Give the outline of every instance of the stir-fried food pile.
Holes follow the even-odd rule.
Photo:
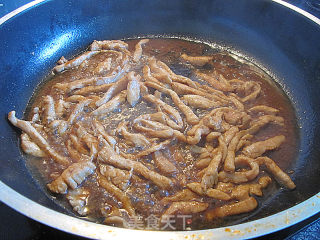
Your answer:
[[[142,50],[154,40],[142,39],[130,47],[127,42],[118,40],[106,41],[94,41],[86,52],[70,60],[61,57],[53,71],[54,76],[34,103],[28,121],[18,119],[14,111],[9,113],[8,118],[11,123],[22,130],[21,147],[25,153],[38,157],[34,161],[41,161],[48,182],[47,189],[56,194],[64,194],[76,213],[82,216],[95,217],[95,222],[102,220],[105,224],[128,227],[134,222],[134,228],[150,228],[148,220],[153,219],[153,229],[171,228],[167,221],[179,218],[184,223],[171,229],[182,229],[196,221],[210,223],[228,216],[250,212],[258,207],[258,199],[273,180],[285,188],[294,189],[295,185],[288,175],[278,166],[277,159],[273,159],[267,154],[278,151],[287,141],[285,134],[280,129],[286,128],[286,121],[277,105],[265,105],[257,100],[265,98],[263,87],[259,81],[223,75],[217,65],[223,66],[220,53],[205,55],[192,55],[185,50],[174,60],[182,69],[182,73],[175,72],[169,63],[161,60],[161,48],[146,53]]]

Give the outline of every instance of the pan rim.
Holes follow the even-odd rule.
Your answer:
[[[320,20],[319,18],[304,10],[294,5],[289,3],[282,0],[271,0],[271,1],[284,6],[304,16],[308,18],[313,21],[319,25],[320,25]]]
[[[31,2],[26,4],[25,4],[0,18],[0,26],[18,14],[23,12],[41,3],[43,3],[51,1],[52,0],[35,0]],[[320,25],[320,19],[308,12],[302,9],[301,9],[294,5],[289,3],[282,0],[271,0],[271,1],[284,6],[292,10],[297,12],[302,15],[308,18],[313,21],[319,25]]]
[[[0,26],[10,19],[19,14],[41,3],[43,3],[47,1],[52,1],[50,0],[35,0],[22,6],[12,11],[0,18]]]
[[[72,217],[43,206],[25,197],[6,185],[0,179],[0,201],[26,216],[46,225],[60,230],[66,232],[85,237],[97,239],[106,239],[111,237],[115,239],[121,239],[129,237],[147,239],[153,238],[166,239],[191,239],[195,238],[208,239],[218,239],[223,238],[227,239],[250,238],[257,237],[271,233],[286,228],[306,219],[318,213],[315,209],[320,209],[320,192],[308,199],[290,208],[267,217],[245,223],[224,227],[206,230],[165,232],[166,231],[146,231],[118,228],[99,224]],[[35,0],[24,5],[0,18],[0,26],[17,15],[34,7],[41,4],[52,0]],[[302,15],[320,26],[320,19],[304,10],[282,0],[269,0],[288,8]]]
[[[191,231],[147,231],[119,228],[90,222],[58,212],[43,206],[21,195],[0,181],[0,200],[7,205],[26,216],[51,227],[80,236],[95,239],[108,239],[112,236],[112,239],[125,239],[129,237],[136,239],[151,239],[149,237],[163,239],[177,239],[177,240],[198,238],[205,239],[220,239],[222,238],[227,240],[232,239],[244,238],[248,239],[265,235],[291,226],[318,213],[313,209],[320,209],[320,193],[288,209],[267,217],[245,223],[230,226],[211,229]]]

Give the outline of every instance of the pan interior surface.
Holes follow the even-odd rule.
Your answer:
[[[257,106],[263,104],[281,109],[279,115],[284,118],[285,125],[280,127],[276,124],[270,124],[254,141],[277,135],[285,137],[286,141],[279,149],[267,155],[276,161],[280,168],[288,172],[294,164],[297,156],[298,140],[297,127],[294,110],[285,94],[265,72],[242,58],[226,53],[224,47],[192,41],[183,40],[171,37],[172,38],[152,38],[143,48],[144,60],[140,61],[147,65],[148,56],[155,56],[160,60],[164,62],[176,73],[194,79],[195,68],[180,60],[181,51],[190,52],[194,55],[206,53],[215,58],[210,64],[205,65],[206,69],[222,71],[225,77],[252,81],[259,82],[262,90],[259,98],[249,103],[245,103],[248,110],[253,104]],[[68,99],[69,95],[77,97],[79,93],[73,91],[66,95],[60,95],[61,91],[57,92],[55,87],[57,83],[69,78],[77,79],[80,75],[80,79],[91,71],[80,67],[80,73],[76,70],[71,70],[67,72],[51,76],[37,87],[27,109],[25,119],[32,119],[34,107],[41,108],[44,96],[52,96],[55,103],[60,99]],[[152,215],[160,216],[159,210],[153,213],[154,209],[162,208],[157,195],[154,184],[150,181],[147,186],[137,187],[139,183],[132,182],[126,190],[126,195],[130,198],[136,213],[142,219]],[[86,189],[90,196],[86,202],[87,210],[86,219],[99,222],[103,220],[100,208],[107,203],[114,206],[113,202],[103,195],[101,187],[95,185],[99,178],[94,173],[82,184],[79,190]],[[39,182],[39,186],[47,193],[46,184],[53,180],[50,174],[56,175],[62,170],[48,158],[39,159],[26,155],[26,164],[35,180]],[[146,101],[142,99],[133,107],[129,107],[124,103],[119,108],[119,112],[108,114],[108,118],[96,118],[104,124],[106,132],[120,124],[116,119],[129,123],[132,119],[143,114],[153,112],[152,107],[146,107]],[[192,223],[187,227],[192,230],[215,228],[219,226],[229,226],[249,219],[259,212],[259,208],[251,212],[208,222],[204,220],[204,216],[192,215]],[[182,154],[187,164],[186,168],[175,159],[173,159],[174,164],[179,167],[178,174],[185,174],[185,178],[190,182],[199,181],[194,179],[194,173],[200,171],[193,161],[199,158],[191,153],[187,146],[178,141],[174,143],[176,149]],[[276,195],[280,187],[274,182],[264,190],[263,197],[258,197],[259,205],[263,206]],[[56,139],[49,144],[59,152],[61,142],[65,143],[69,142],[69,134],[64,134],[57,137],[48,132],[49,139]],[[63,195],[47,195],[59,204],[72,212],[70,205]],[[174,190],[168,190],[170,196],[179,192],[186,186],[178,179]],[[128,149],[123,141],[116,136],[121,153],[126,153]],[[89,119],[82,121],[86,116],[85,112],[75,126],[85,123],[90,129],[91,124]],[[201,200],[211,205],[209,209],[225,203],[204,199]],[[129,44],[128,50],[132,50],[138,39],[129,39],[124,41]],[[101,57],[88,61],[88,67],[98,60],[103,61]],[[199,116],[203,116],[205,110],[193,109]],[[132,71],[145,76],[143,72],[139,72],[139,67],[133,67]],[[157,171],[164,176],[170,175],[158,167]],[[94,160],[97,169],[106,167]],[[78,134],[74,127],[70,127],[70,134]],[[150,160],[143,158],[138,160],[147,165]],[[164,151],[174,152],[171,144]],[[149,191],[147,195],[141,196],[139,192]],[[67,194],[67,200],[72,196],[72,192]],[[40,119],[46,119],[42,111]],[[263,175],[262,171],[256,179],[260,179]],[[47,125],[43,120],[36,123]],[[177,222],[176,229],[183,227]],[[130,146],[130,152],[137,154]],[[102,96],[98,91],[94,96]],[[163,96],[162,100],[171,102]],[[173,178],[182,178],[175,174]],[[148,203],[152,201],[152,208]],[[189,124],[185,123],[186,129]],[[75,160],[77,156],[72,155]],[[212,110],[208,109],[207,114]],[[190,156],[193,160],[189,161]],[[189,173],[188,169],[192,169]]]
[[[300,129],[300,146],[298,159],[292,168],[294,171],[293,178],[297,186],[295,192],[281,191],[268,201],[259,211],[245,221],[255,220],[287,209],[305,200],[319,192],[320,164],[318,160],[320,155],[319,145],[320,99],[318,95],[320,88],[320,60],[316,53],[320,51],[320,27],[309,19],[281,5],[268,1],[196,1],[155,1],[151,3],[147,1],[95,1],[50,1],[17,15],[0,26],[1,37],[0,42],[3,47],[0,70],[1,82],[1,122],[0,126],[2,134],[0,141],[1,161],[0,177],[2,182],[28,198],[42,205],[63,213],[68,211],[56,204],[44,194],[42,189],[36,184],[25,166],[24,158],[19,150],[18,132],[10,126],[6,119],[7,113],[13,109],[21,116],[36,86],[50,71],[62,54],[69,58],[84,50],[93,40],[133,38],[139,36],[159,36],[189,38],[214,43],[227,49],[232,52],[238,52],[261,67],[275,78],[294,104]]]

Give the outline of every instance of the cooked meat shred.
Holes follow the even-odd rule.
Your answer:
[[[181,58],[190,63],[197,66],[202,66],[210,62],[211,60],[212,62],[213,57],[211,56],[189,56],[185,54],[183,54],[182,53]]]
[[[22,134],[21,135],[21,147],[26,154],[29,154],[36,157],[45,157],[46,155],[38,146],[38,145],[31,141],[30,137],[25,133],[24,133]]]
[[[18,119],[12,110],[8,115],[9,122],[21,130],[21,149],[27,154],[36,157],[32,159],[43,175],[49,190],[56,194],[64,194],[74,211],[81,216],[110,225],[141,229],[148,228],[147,223],[152,217],[159,222],[153,226],[160,229],[174,219],[179,219],[173,229],[185,230],[186,224],[193,230],[201,226],[211,227],[213,223],[220,223],[219,218],[251,212],[258,206],[256,196],[262,197],[274,187],[267,187],[274,182],[290,190],[297,187],[286,172],[296,146],[293,111],[286,109],[286,100],[272,84],[268,76],[252,65],[237,60],[227,53],[221,52],[212,53],[208,46],[174,39],[140,39],[127,41],[117,40],[94,41],[85,52],[70,60],[61,57],[53,71],[53,79],[37,94],[25,120]],[[134,221],[136,226],[129,226]]]
[[[89,209],[87,206],[88,198],[90,194],[90,192],[84,188],[80,188],[82,187],[73,190],[70,190],[66,196],[66,197],[70,204],[73,208],[73,210],[77,212],[78,214],[82,216],[86,216],[88,213]]]
[[[252,211],[259,205],[254,197],[250,197],[246,199],[245,200],[230,204],[227,204],[220,207],[215,208],[211,210],[206,213],[206,218],[209,222],[216,218],[221,218],[232,215],[235,215]]]
[[[170,206],[163,214],[161,217],[162,219],[170,215],[174,215],[177,212],[179,212],[183,214],[188,214],[197,213],[205,211],[208,208],[209,204],[207,203],[194,201],[191,201],[187,202],[173,202]]]
[[[285,136],[281,135],[277,136],[276,136],[263,141],[256,142],[250,145],[245,147],[242,152],[246,155],[252,158],[256,158],[260,156],[267,151],[275,149],[279,147],[285,140]]]
[[[88,176],[93,173],[96,167],[92,162],[81,162],[79,163],[74,163],[71,165],[65,170],[63,172],[59,177],[47,185],[49,189],[53,192],[62,194],[66,194],[69,187],[72,189],[76,189],[85,179]]]

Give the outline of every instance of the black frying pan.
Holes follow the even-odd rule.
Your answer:
[[[69,213],[45,194],[46,190],[31,176],[25,165],[24,158],[19,149],[18,138],[19,132],[9,124],[6,118],[9,111],[15,110],[20,118],[36,86],[50,71],[60,56],[70,57],[82,51],[94,40],[131,38],[137,36],[156,37],[160,36],[175,37],[184,37],[216,43],[227,47],[232,51],[238,52],[250,59],[274,76],[294,104],[300,128],[300,144],[299,155],[290,168],[294,170],[293,178],[297,186],[295,191],[278,190],[258,211],[242,221],[248,222],[278,213],[306,200],[319,193],[320,189],[320,31],[320,22],[317,18],[313,20],[283,5],[277,1],[257,0],[156,0],[152,1],[144,0],[56,0],[46,1],[15,16],[0,25],[0,44],[1,48],[0,69],[1,122],[0,127],[0,181],[31,200],[60,213]],[[310,215],[317,213],[319,209],[308,209]],[[10,205],[6,199],[1,199]],[[6,189],[1,186],[0,191]]]

